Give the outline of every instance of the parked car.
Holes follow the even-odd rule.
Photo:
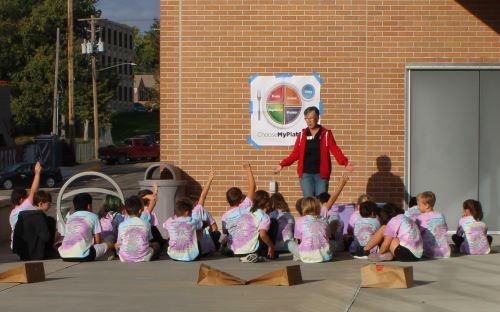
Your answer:
[[[122,142],[125,144],[118,146],[110,146],[99,148],[99,159],[109,164],[113,164],[117,162],[120,164],[124,164],[129,160],[155,160],[159,158],[160,154],[160,149],[158,144],[153,141],[155,139],[148,136],[142,136],[126,139]]]
[[[0,174],[0,184],[3,188],[8,190],[14,187],[30,187],[32,183],[34,176],[34,163],[29,163],[25,162],[23,163],[18,163],[5,168]],[[51,188],[55,186],[62,181],[62,176],[61,172],[59,168],[45,168],[42,166],[43,168],[41,172],[40,185],[45,186]]]
[[[148,112],[148,109],[143,105],[139,103],[134,103],[133,106],[133,111],[138,112]]]

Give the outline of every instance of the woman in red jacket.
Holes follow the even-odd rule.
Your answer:
[[[316,196],[328,190],[328,184],[331,173],[331,164],[330,153],[333,154],[336,160],[339,164],[344,166],[351,172],[353,168],[341,150],[337,145],[331,131],[318,124],[319,118],[319,111],[315,106],[305,109],[304,114],[306,123],[308,127],[302,130],[297,137],[293,150],[289,156],[281,161],[279,165],[275,169],[275,173],[279,173],[283,167],[289,166],[298,160],[298,165],[297,170],[300,180],[301,189],[304,197],[312,196]]]

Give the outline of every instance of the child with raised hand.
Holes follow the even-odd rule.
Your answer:
[[[307,197],[302,200],[301,204],[304,216],[296,220],[294,236],[299,242],[292,241],[288,243],[288,250],[292,253],[294,260],[300,260],[307,263],[317,263],[331,260],[336,249],[336,241],[330,240],[331,234],[331,230],[327,221],[320,217],[321,205],[318,199],[313,197]],[[348,180],[347,176],[343,175],[340,181],[336,192],[340,193]],[[327,204],[330,208],[339,195],[331,196]]]
[[[107,251],[114,249],[114,245],[109,242],[102,242],[100,234],[101,229],[98,216],[92,212],[92,198],[90,194],[86,193],[77,194],[73,199],[73,205],[75,212],[68,217],[66,224],[64,237],[61,245],[58,250],[63,261],[74,262],[83,262],[94,261],[105,255]]]
[[[118,256],[122,262],[140,262],[149,261],[157,257],[160,249],[159,244],[154,242],[150,243],[153,238],[151,231],[151,227],[150,223],[143,220],[140,216],[144,208],[141,198],[137,196],[131,196],[125,200],[125,211],[128,217],[125,221],[121,222],[118,228],[118,235],[115,247],[118,252]]]
[[[417,205],[420,212],[415,221],[419,228],[423,242],[423,256],[430,258],[446,258],[450,257],[450,248],[448,244],[448,238],[447,233],[448,229],[444,215],[440,212],[434,210],[436,199],[435,193],[428,191],[417,194]]]
[[[123,204],[120,198],[112,195],[106,195],[105,199],[98,213],[100,223],[102,232],[101,233],[101,239],[106,242],[110,242],[115,243],[117,238],[118,228],[119,224],[125,220],[122,214],[124,210]]]
[[[374,261],[386,261],[395,260],[404,262],[417,261],[422,257],[423,251],[423,244],[418,226],[409,218],[404,215],[404,210],[389,202],[380,209],[379,217],[381,228],[373,236],[369,243],[365,245],[364,250],[368,251],[380,243],[381,245],[378,253],[373,253],[368,256],[369,260]],[[383,230],[383,236],[379,236],[380,230]]]
[[[277,212],[277,216],[278,228],[276,237],[275,242],[275,251],[288,252],[287,243],[288,241],[292,241],[293,239],[295,220],[293,216],[290,212],[289,206],[281,193],[274,193],[270,198],[269,203],[270,209]]]
[[[23,211],[34,210],[38,209],[33,205],[33,200],[36,192],[38,191],[40,183],[40,176],[42,168],[40,162],[36,162],[34,169],[34,176],[32,184],[28,194],[24,188],[18,188],[14,189],[11,193],[11,201],[13,208],[9,216],[9,221],[11,228],[11,244],[10,246],[12,250],[13,244],[12,246],[13,235],[18,218],[20,212]]]
[[[203,224],[203,228],[201,242],[201,254],[206,255],[219,250],[220,246],[220,242],[219,242],[221,235],[215,220],[209,212],[204,207],[206,198],[210,189],[211,184],[215,176],[214,172],[212,170],[209,174],[208,180],[205,185],[199,198],[197,198],[197,202],[194,207],[192,213],[192,217],[195,219],[201,220]]]
[[[146,189],[140,190],[137,195],[142,199],[144,208],[140,216],[140,218],[147,222],[151,223],[151,230],[153,237],[152,241],[157,243],[160,245],[160,249],[163,249],[167,241],[163,237],[158,229],[159,223],[158,217],[154,211],[157,201],[157,194],[158,188],[156,184],[153,184],[152,190]]]
[[[376,213],[378,208],[375,202],[371,201],[365,201],[360,204],[359,211],[360,217],[356,221],[354,225],[353,237],[354,237],[353,241],[350,246],[349,250],[351,254],[354,258],[360,259],[365,258],[370,254],[370,251],[366,251],[363,249],[368,243],[371,239],[375,233],[380,227],[380,224],[377,218]],[[376,247],[371,250],[376,252]]]
[[[487,234],[487,225],[482,221],[483,215],[482,207],[479,201],[471,199],[469,199],[463,202],[463,216],[459,221],[458,227],[456,233],[452,237],[455,247],[460,253],[474,255],[482,255],[489,254],[491,250],[490,246],[493,238]]]
[[[226,236],[223,241],[221,252],[227,256],[233,256],[237,252],[239,248],[238,246],[242,244],[238,239],[243,235],[244,235],[238,227],[239,219],[244,215],[249,213],[249,211],[253,204],[252,199],[255,193],[256,187],[251,167],[249,163],[244,163],[243,167],[247,175],[248,190],[246,197],[239,187],[230,187],[226,193],[226,198],[229,205],[229,210],[225,213],[223,215],[221,220],[223,232]]]
[[[179,261],[195,261],[200,255],[199,241],[201,238],[202,220],[192,218],[193,202],[187,198],[182,198],[176,201],[174,211],[176,215],[166,220],[163,226],[168,232],[169,236],[169,244],[167,252],[171,259]]]

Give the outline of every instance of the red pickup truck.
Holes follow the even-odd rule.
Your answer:
[[[133,137],[123,141],[124,145],[116,146],[112,145],[107,147],[99,148],[99,159],[109,164],[113,164],[117,162],[120,164],[124,164],[129,160],[157,160],[160,155],[160,148],[158,144],[142,137]]]

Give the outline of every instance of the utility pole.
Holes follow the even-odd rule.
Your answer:
[[[73,0],[68,0],[67,6],[67,20],[68,24],[67,37],[68,68],[68,118],[70,145],[73,153],[74,151],[75,130],[74,109],[74,79],[73,56]]]
[[[102,18],[95,18],[92,14],[91,17],[86,19],[78,19],[78,21],[90,21],[91,31],[90,45],[85,45],[85,54],[90,54],[91,60],[92,80],[93,102],[94,136],[94,145],[95,159],[99,159],[98,148],[99,150],[99,142],[98,111],[97,98],[96,65],[96,53],[103,51],[103,46],[101,42],[97,45],[97,50],[95,45],[96,39],[95,33],[96,31],[95,22]]]
[[[56,51],[55,70],[54,91],[53,113],[53,117],[52,134],[58,136],[58,118],[59,114],[58,113],[58,101],[58,84],[59,62],[59,58],[60,42],[59,38],[60,34],[60,30],[61,29],[57,28],[56,45]]]

